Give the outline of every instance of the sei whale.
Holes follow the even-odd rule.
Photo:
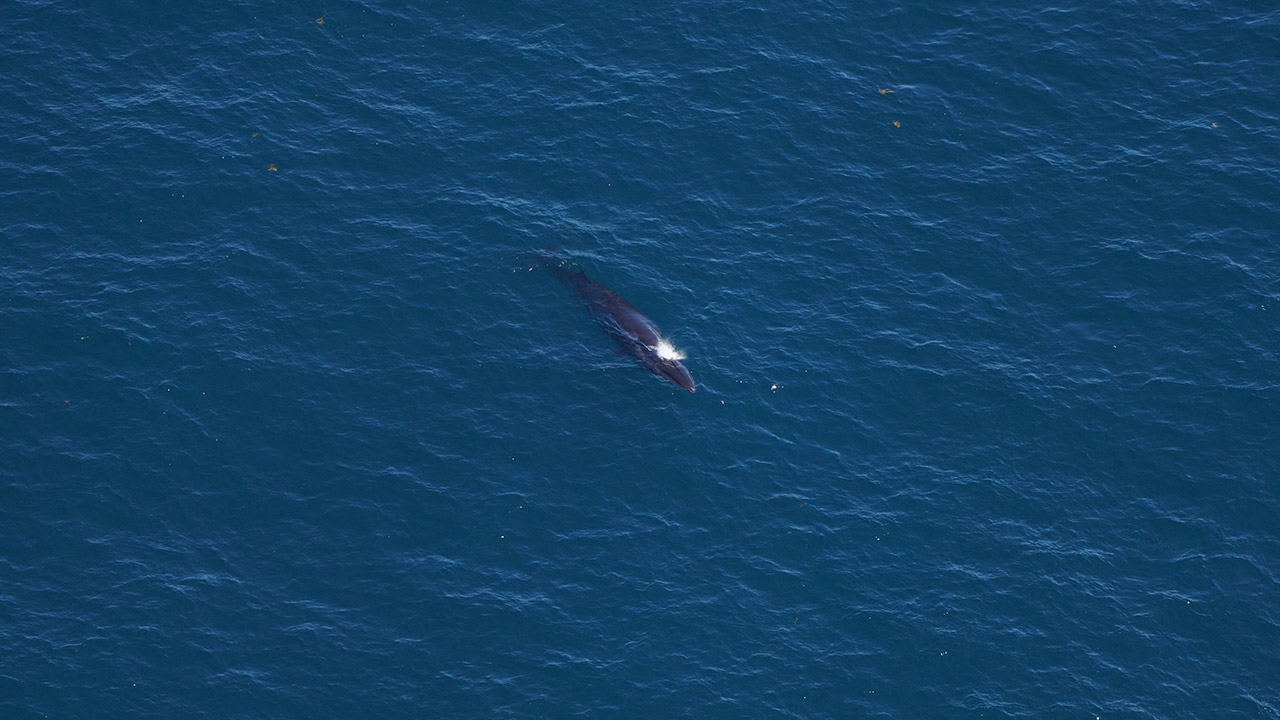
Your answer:
[[[580,269],[575,271],[549,262],[543,264],[563,283],[581,298],[598,324],[619,346],[623,353],[633,357],[655,374],[692,393],[696,390],[693,379],[681,361],[683,357],[662,335],[654,323],[625,299],[609,288],[591,279]]]

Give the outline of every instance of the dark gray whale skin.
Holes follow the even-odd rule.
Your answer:
[[[678,359],[664,358],[657,352],[662,336],[655,324],[626,300],[609,288],[591,279],[580,269],[575,271],[555,264],[545,263],[545,267],[584,301],[596,322],[619,346],[624,353],[637,359],[651,372],[692,393],[696,391],[693,379],[688,371]]]

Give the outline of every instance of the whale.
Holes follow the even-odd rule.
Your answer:
[[[629,302],[611,289],[591,279],[580,269],[568,269],[561,264],[543,263],[545,267],[582,300],[597,323],[619,346],[621,353],[634,358],[652,373],[691,393],[696,391],[694,380],[681,361],[683,357],[661,333],[655,324]]]

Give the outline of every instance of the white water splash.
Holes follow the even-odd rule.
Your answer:
[[[659,357],[668,360],[676,361],[685,359],[686,355],[672,346],[670,342],[665,339],[660,339],[656,347],[656,351]]]

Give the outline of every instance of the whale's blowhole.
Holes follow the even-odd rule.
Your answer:
[[[685,359],[686,355],[682,352],[678,350],[666,339],[660,339],[657,344],[655,349],[657,356],[665,360],[674,361],[679,361]]]

